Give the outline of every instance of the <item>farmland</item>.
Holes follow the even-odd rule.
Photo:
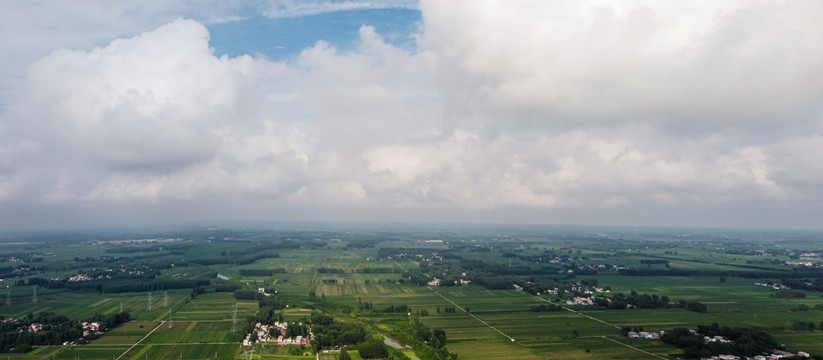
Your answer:
[[[0,309],[4,321],[51,313],[64,315],[79,323],[127,311],[130,320],[81,345],[35,344],[21,353],[13,344],[1,354],[8,359],[242,359],[252,348],[264,358],[316,359],[317,345],[243,345],[243,338],[264,315],[292,323],[310,323],[317,314],[326,314],[336,323],[362,327],[367,334],[364,343],[387,336],[408,347],[396,351],[393,357],[484,359],[683,359],[684,351],[659,340],[627,338],[624,328],[660,331],[714,324],[763,330],[785,345],[785,350],[823,356],[823,262],[820,245],[823,235],[809,232],[763,232],[707,229],[689,230],[599,228],[471,227],[438,225],[394,228],[338,226],[206,229],[21,234],[0,235],[5,302]],[[567,304],[576,298],[610,300],[620,293],[657,301],[613,309],[601,305]],[[445,331],[445,344],[432,344],[420,331]],[[338,349],[331,346],[319,358],[336,358]],[[350,345],[353,358],[357,358],[357,344]],[[700,304],[691,310],[683,304]]]

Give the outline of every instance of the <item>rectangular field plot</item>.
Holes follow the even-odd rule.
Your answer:
[[[812,354],[823,354],[823,332],[818,331],[814,332],[787,332],[774,333],[778,341],[785,344],[789,349],[793,349],[796,351],[803,351]]]
[[[458,314],[446,316],[435,316],[420,318],[429,328],[436,328],[445,330],[447,334],[447,346],[450,351],[457,352],[462,359],[541,359],[542,357],[537,355],[527,348],[515,342],[513,343],[507,338],[482,324],[475,319],[465,314]]]
[[[231,311],[234,304],[238,305],[237,317],[241,319],[257,310],[258,306],[257,302],[244,300],[236,300],[232,293],[208,293],[199,295],[181,308],[175,310],[173,314],[173,319],[182,321],[199,320],[231,320]]]
[[[612,327],[592,320],[583,316],[566,311],[561,312],[539,313],[526,312],[516,313],[486,314],[474,314],[508,335],[516,339],[550,339],[555,340],[567,337],[572,337],[575,330],[580,337],[612,335],[619,335],[619,330]]]
[[[671,353],[678,353],[677,349],[667,346],[659,341],[655,342],[647,341],[643,344],[626,344],[635,347],[633,348],[622,345],[624,339],[618,339],[619,344],[603,337],[580,337],[557,340],[523,340],[523,344],[534,351],[552,359],[606,360],[615,359],[660,359],[656,356],[675,359],[667,355]],[[650,352],[655,355],[648,354],[639,350]]]
[[[464,308],[468,308],[473,313],[491,312],[512,311],[525,311],[530,310],[532,306],[537,306],[546,303],[538,299],[530,296],[524,293],[512,290],[490,290],[477,286],[471,286],[449,287],[438,287],[433,289],[447,298]]]
[[[133,321],[121,325],[109,331],[101,337],[91,342],[95,345],[108,345],[112,344],[125,345],[129,345],[133,344],[148,333],[157,326],[157,323],[151,322],[139,322]]]
[[[232,359],[242,352],[240,343],[236,344],[191,344],[169,345],[140,345],[131,351],[122,359],[138,360],[147,358],[154,359]]]
[[[119,356],[128,349],[129,346],[120,347],[88,345],[86,346],[71,346],[63,347],[59,353],[53,358],[56,359],[67,359],[74,360],[72,359],[109,360]]]
[[[161,326],[153,333],[146,338],[143,343],[148,344],[174,344],[211,343],[232,342],[239,343],[242,339],[242,333],[231,334],[230,330],[231,322],[229,321],[226,326],[221,323],[179,322],[174,322],[173,327],[171,329],[165,324]]]
[[[372,303],[373,307],[375,311],[381,311],[390,306],[406,305],[412,308],[412,311],[426,310],[431,314],[436,314],[438,307],[442,311],[447,307],[452,305],[438,295],[423,287],[411,287],[404,290],[400,289],[397,291],[385,294],[380,294],[377,290],[366,294],[360,294],[352,298],[354,302],[352,305],[356,306],[359,301]]]

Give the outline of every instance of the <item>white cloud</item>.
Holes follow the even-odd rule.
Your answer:
[[[421,1],[425,25],[424,46],[440,55],[445,87],[456,115],[466,118],[493,118],[522,126],[559,128],[632,122],[660,122],[682,129],[694,128],[711,131],[719,126],[742,127],[778,127],[788,123],[803,122],[806,114],[819,111],[823,85],[819,75],[823,54],[814,48],[823,41],[823,29],[816,24],[823,7],[819,2],[804,1],[776,4],[745,1],[727,1],[716,3],[626,1],[616,2],[585,1],[570,3],[545,2],[443,1]]]
[[[323,41],[303,51],[292,63],[279,63],[249,56],[216,58],[208,46],[209,35],[203,24],[178,19],[160,27],[89,50],[55,50],[32,65],[0,128],[0,203],[46,208],[122,209],[132,206],[162,215],[188,206],[195,214],[221,214],[220,204],[230,203],[251,217],[294,216],[291,209],[302,209],[299,216],[337,208],[361,208],[365,217],[392,211],[416,213],[419,220],[467,220],[463,214],[482,212],[504,216],[509,210],[553,214],[592,211],[601,215],[578,222],[613,222],[627,212],[651,214],[680,206],[685,214],[720,208],[761,212],[821,200],[821,106],[823,53],[816,46],[823,34],[816,21],[823,12],[817,2],[766,3],[728,2],[696,7],[689,3],[634,2],[598,3],[423,1],[424,31],[415,54],[387,44],[370,26],[360,28],[360,46],[346,53]],[[280,16],[372,5],[366,2],[277,6]]]
[[[289,18],[324,14],[343,11],[369,9],[416,8],[417,0],[383,0],[377,1],[355,0],[320,1],[310,0],[268,0],[259,6],[262,14],[271,18]]]

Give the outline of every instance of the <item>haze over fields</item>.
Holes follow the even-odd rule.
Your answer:
[[[268,1],[244,3],[217,1],[5,1],[0,4],[0,220],[0,229],[87,227],[221,221],[422,221],[821,228],[823,187],[823,3],[817,1],[571,1]]]

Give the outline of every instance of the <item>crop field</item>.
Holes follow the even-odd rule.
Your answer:
[[[188,344],[179,344],[165,345],[161,344],[147,345],[140,345],[131,351],[124,359],[132,359],[137,360],[146,358],[151,359],[233,359],[241,350],[241,346],[239,343],[233,344],[213,344],[192,343]]]
[[[476,320],[464,314],[444,316],[435,316],[424,318],[424,322],[431,327],[444,329],[449,335],[449,348],[464,357],[472,359],[541,359],[542,357],[519,343],[513,342],[491,329],[482,325]]]
[[[231,293],[212,293],[202,295],[193,300],[188,301],[178,309],[174,310],[172,315],[174,319],[181,321],[200,320],[209,320],[216,321],[231,320],[232,317],[231,312],[234,305],[237,304],[238,313],[238,317],[244,317],[256,311],[257,303],[252,301],[244,300],[235,300]],[[164,313],[167,317],[168,312]]]
[[[817,286],[823,277],[823,257],[799,258],[799,254],[813,251],[817,240],[787,236],[770,242],[760,237],[747,241],[742,235],[724,243],[711,233],[686,240],[656,231],[646,236],[630,231],[616,235],[589,232],[550,234],[512,229],[462,231],[441,229],[379,232],[291,231],[279,236],[275,231],[193,231],[184,235],[152,236],[146,238],[175,239],[159,247],[148,241],[120,242],[119,237],[77,238],[63,245],[49,241],[47,247],[16,240],[3,249],[20,257],[38,257],[32,264],[4,259],[0,266],[15,270],[15,277],[3,279],[8,304],[0,307],[1,318],[30,319],[41,314],[61,314],[79,322],[127,312],[130,318],[84,346],[36,345],[24,353],[5,351],[0,359],[112,359],[126,353],[123,359],[240,359],[251,347],[241,345],[248,329],[261,319],[306,322],[317,312],[328,313],[336,321],[363,326],[371,337],[378,332],[399,337],[407,354],[420,357],[411,346],[426,347],[409,328],[415,319],[426,328],[445,331],[445,349],[463,359],[683,359],[683,350],[658,340],[628,338],[621,330],[626,327],[653,332],[710,325],[762,329],[791,351],[803,351],[823,356],[823,294]],[[613,298],[619,294],[666,296],[668,303],[661,306],[616,309],[603,306],[566,305],[576,297]],[[255,351],[265,359],[336,359],[336,352],[315,354],[312,346],[269,345],[255,344]],[[89,275],[84,281],[55,283],[45,278],[65,278],[80,274]],[[680,301],[700,303],[706,311],[692,311],[678,305]],[[435,278],[449,285],[465,279],[469,285],[430,286],[425,284]],[[780,283],[792,282],[780,290],[754,283]],[[121,287],[114,291],[105,287],[116,280]],[[788,264],[802,260],[803,268]],[[38,267],[25,273],[26,266]],[[439,359],[430,354],[422,359]],[[355,350],[348,352],[358,360]],[[168,326],[170,312],[173,326]]]

